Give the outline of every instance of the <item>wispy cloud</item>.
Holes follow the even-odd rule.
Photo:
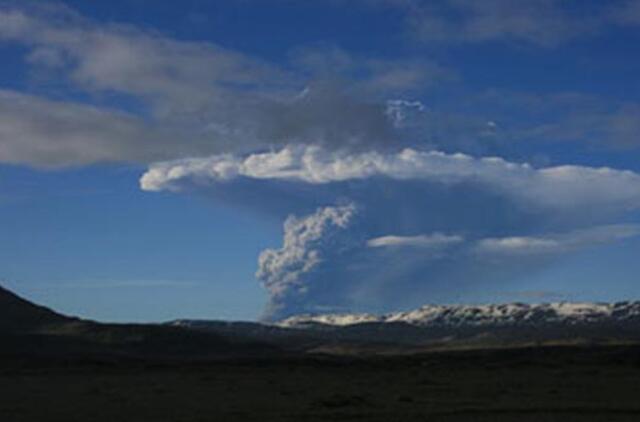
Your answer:
[[[196,143],[188,147],[177,144],[175,140],[180,136],[178,131],[160,131],[140,118],[129,113],[62,101],[52,101],[31,95],[0,89],[0,140],[2,144],[0,151],[0,161],[17,164],[27,164],[43,167],[55,167],[114,161],[149,162],[164,158],[169,158],[187,151],[194,153],[199,149]]]
[[[524,2],[516,2],[508,0],[488,0],[484,1],[462,0],[438,0],[432,1],[410,0],[362,0],[372,5],[398,8],[405,12],[407,23],[413,36],[424,42],[453,44],[464,43],[517,42],[544,47],[554,47],[582,37],[593,37],[608,28],[623,25],[635,25],[639,23],[640,9],[637,0],[618,0],[607,2],[595,2],[585,5],[585,1],[541,0],[531,0]]]
[[[440,233],[426,235],[404,236],[388,235],[374,238],[367,241],[367,246],[375,248],[388,247],[410,247],[430,249],[439,249],[450,245],[459,243],[464,241],[463,237],[455,235],[447,235]]]
[[[46,3],[0,4],[0,42],[22,45],[26,49],[25,64],[70,90],[89,94],[91,105],[48,99],[5,90],[0,99],[0,121],[5,123],[0,139],[5,147],[0,150],[0,162],[56,167],[88,164],[104,161],[133,161],[140,162],[232,151],[245,151],[292,143],[317,143],[333,148],[353,148],[387,144],[398,136],[386,113],[386,96],[398,97],[408,91],[423,91],[424,87],[448,77],[449,71],[425,59],[392,60],[355,55],[335,47],[300,47],[293,52],[288,63],[274,63],[209,42],[181,41],[129,25],[105,24],[93,21],[64,6]],[[114,96],[135,104],[135,113],[103,108],[99,99]]]
[[[556,255],[595,246],[640,236],[640,225],[626,224],[628,225],[610,225],[593,227],[560,234],[548,234],[540,236],[518,236],[498,238],[490,238],[479,241],[475,249],[479,253],[494,256],[541,255]]]

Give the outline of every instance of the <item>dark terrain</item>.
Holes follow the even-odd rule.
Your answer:
[[[271,342],[248,338],[160,325],[121,325],[101,324],[66,317],[23,300],[0,289],[0,421],[15,422],[30,421],[328,421],[339,420],[388,421],[640,421],[640,347],[632,342],[591,345],[583,340],[533,347],[519,345],[483,348],[476,343],[468,350],[447,350],[443,345],[423,351],[396,349],[374,343],[353,345],[336,341],[325,347],[334,353],[318,353],[320,340],[299,334],[288,337],[281,333]],[[334,354],[341,349],[350,353]]]

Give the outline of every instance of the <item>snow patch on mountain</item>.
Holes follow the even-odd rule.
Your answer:
[[[390,313],[378,316],[370,314],[342,314],[298,315],[279,321],[277,325],[290,328],[307,328],[314,325],[345,326],[366,323],[405,323],[422,327],[463,326],[491,326],[540,325],[558,323],[573,325],[587,323],[602,323],[640,319],[640,301],[633,302],[599,303],[575,303],[565,302],[538,304],[517,303],[484,305],[427,305],[412,311]]]

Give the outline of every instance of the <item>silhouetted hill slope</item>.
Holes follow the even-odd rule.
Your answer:
[[[49,309],[32,303],[1,287],[0,288],[0,332],[4,332],[23,333],[27,331],[32,331],[40,329],[46,326],[72,321],[73,319],[59,314]]]
[[[64,316],[44,307],[32,303],[0,287],[0,355],[48,357],[78,357],[185,358],[227,358],[268,355],[278,352],[277,348],[258,341],[212,333],[199,332],[178,327],[150,324],[105,324]]]

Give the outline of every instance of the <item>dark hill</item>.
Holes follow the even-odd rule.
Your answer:
[[[1,287],[0,288],[0,332],[24,333],[36,331],[45,327],[72,321],[73,319],[59,314],[49,309],[32,303]]]
[[[25,357],[94,358],[100,357],[117,358],[173,358],[182,359],[254,357],[273,354],[279,352],[276,348],[258,341],[212,333],[198,332],[182,328],[151,324],[105,324],[64,316],[44,307],[32,303],[1,287],[0,289],[0,355]]]

